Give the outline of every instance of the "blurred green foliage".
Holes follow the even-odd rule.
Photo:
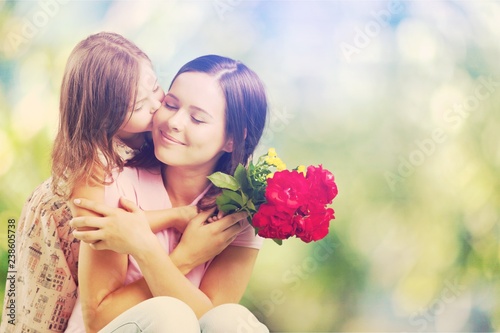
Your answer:
[[[270,1],[65,1],[0,1],[0,30],[2,51],[0,55],[0,226],[0,297],[3,293],[6,269],[7,219],[19,217],[22,205],[33,189],[50,175],[50,149],[57,125],[59,87],[66,59],[73,46],[87,35],[101,30],[116,31],[136,42],[153,59],[161,84],[166,88],[180,65],[202,54],[215,53],[242,60],[264,78],[271,102],[271,115],[260,150],[274,146],[288,165],[322,164],[336,175],[340,193],[333,203],[337,218],[332,222],[330,236],[316,243],[305,244],[292,238],[279,247],[270,241],[264,244],[243,303],[251,308],[273,331],[301,332],[362,331],[402,331],[413,332],[444,331],[483,332],[500,330],[500,241],[500,149],[499,74],[500,4],[496,1],[292,1],[288,2]]]

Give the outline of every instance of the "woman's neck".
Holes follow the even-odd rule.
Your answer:
[[[162,173],[163,181],[173,207],[189,205],[206,189],[209,184],[207,177],[210,174],[198,168],[197,170],[188,170],[183,167],[162,166]]]

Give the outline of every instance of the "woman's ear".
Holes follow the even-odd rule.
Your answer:
[[[223,148],[222,150],[229,153],[232,153],[233,149],[233,138],[229,138],[226,142],[226,143]]]
[[[233,148],[234,144],[233,138],[229,138],[223,148],[223,151],[230,153],[233,152]],[[244,132],[244,139],[246,139],[247,134],[247,130],[245,127]]]

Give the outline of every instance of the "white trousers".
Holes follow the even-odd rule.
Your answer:
[[[198,320],[195,314],[189,306],[183,302],[175,298],[169,297],[154,297],[139,304],[121,314],[102,329],[99,333],[206,333],[267,333],[270,331],[246,308],[238,304],[222,304],[210,310],[206,313]]]

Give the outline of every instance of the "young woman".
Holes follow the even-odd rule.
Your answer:
[[[6,293],[0,332],[64,332],[77,297],[77,261],[79,249],[79,241],[73,237],[72,229],[69,225],[72,215],[66,200],[78,189],[86,187],[101,187],[113,180],[109,177],[104,181],[113,168],[122,169],[125,160],[130,159],[141,149],[145,148],[145,132],[150,131],[153,114],[160,106],[165,94],[158,85],[150,60],[137,46],[121,36],[113,33],[98,33],[83,40],[74,48],[68,59],[61,88],[60,111],[60,124],[53,148],[52,161],[52,176],[35,190],[24,206],[17,230],[17,242],[16,265],[18,269],[14,296]],[[149,218],[155,231],[170,226],[183,230],[188,220],[196,214],[196,208],[181,207],[177,209],[150,212]],[[15,303],[16,308],[13,313],[6,310],[6,305]],[[219,245],[205,242],[206,246],[220,251]]]
[[[215,258],[199,266],[182,269],[176,264],[177,252],[186,246],[183,242],[184,237],[200,225],[189,223],[179,244],[180,234],[171,228],[155,234],[150,230],[141,210],[177,207],[197,203],[201,197],[208,206],[219,192],[208,184],[207,176],[216,171],[233,172],[239,163],[246,164],[261,137],[267,112],[267,103],[263,85],[255,73],[239,62],[219,56],[205,56],[196,59],[183,66],[174,79],[164,101],[164,106],[154,115],[153,126],[154,153],[157,159],[140,163],[141,168],[126,168],[116,178],[112,185],[105,188],[105,203],[114,206],[121,195],[131,196],[139,207],[129,206],[133,216],[115,223],[108,219],[79,217],[73,219],[72,225],[77,228],[99,228],[91,231],[75,231],[75,237],[82,239],[80,255],[80,298],[84,315],[75,310],[70,321],[69,332],[83,332],[82,320],[88,332],[141,332],[199,332],[201,327],[202,332],[236,332],[242,328],[260,332],[269,332],[248,310],[238,304],[248,283],[262,240],[255,236],[253,229],[244,219],[241,223],[241,230],[234,241]],[[81,199],[79,205],[106,216],[113,209]],[[221,219],[208,225],[219,225]],[[97,242],[92,248],[87,244]]]

